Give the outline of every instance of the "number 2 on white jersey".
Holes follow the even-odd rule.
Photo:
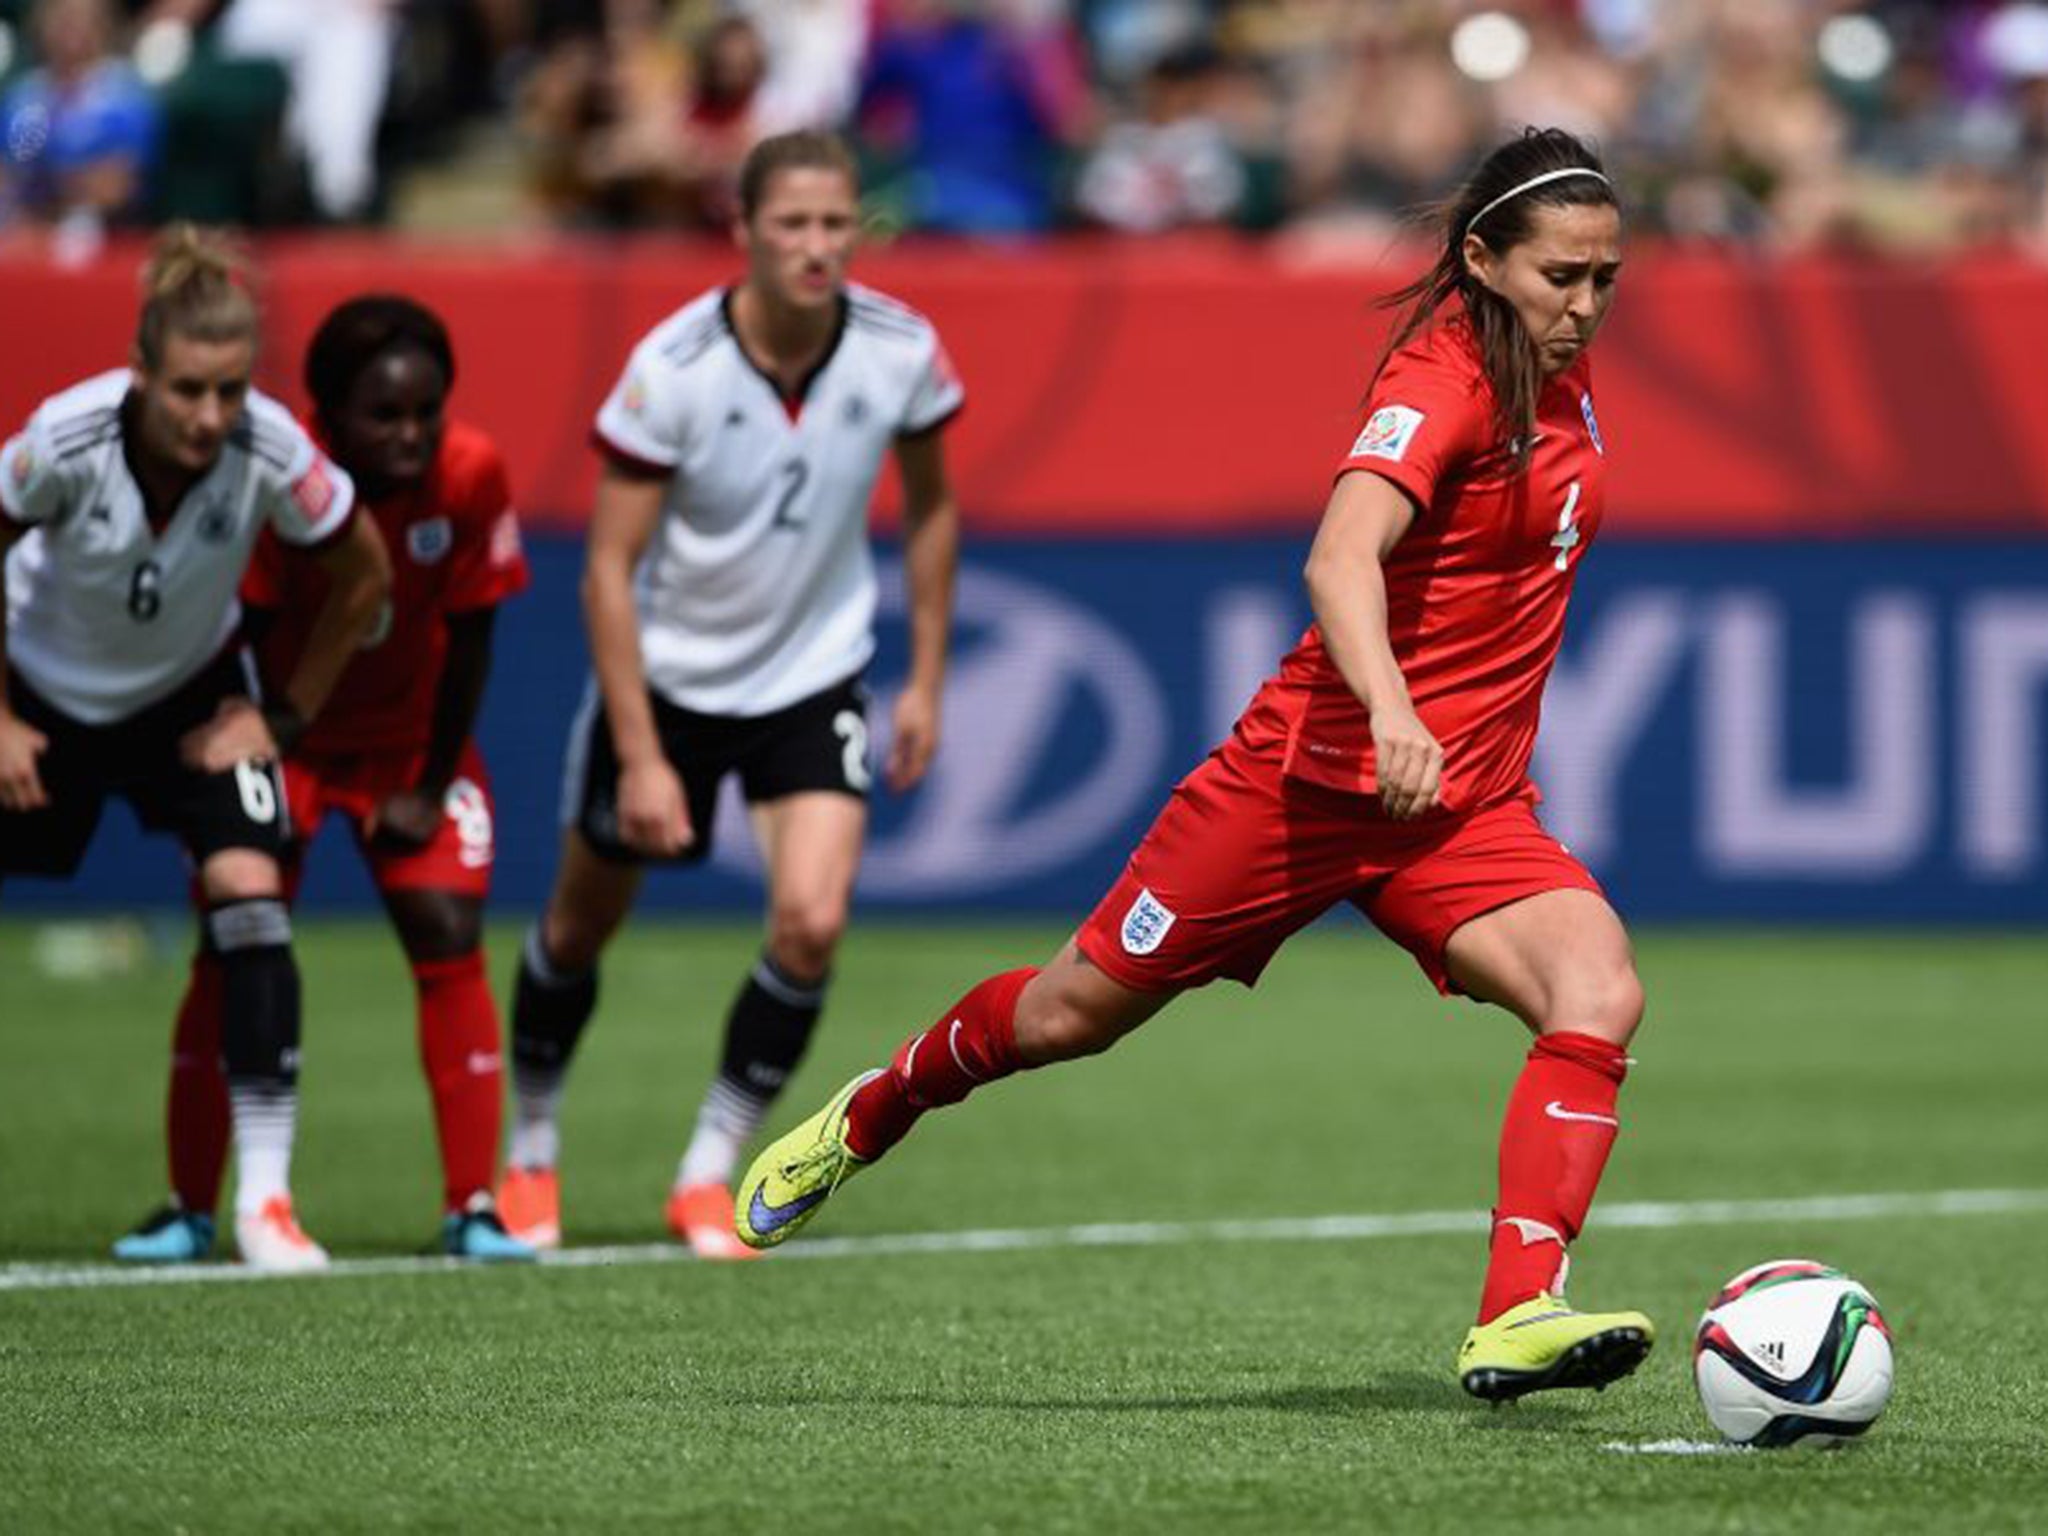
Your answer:
[[[772,523],[774,528],[800,529],[805,526],[804,519],[794,513],[795,504],[808,480],[808,465],[803,459],[793,459],[784,464],[780,473],[787,482],[778,500]]]

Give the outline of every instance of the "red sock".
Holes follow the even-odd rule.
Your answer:
[[[1478,1316],[1481,1324],[1539,1293],[1558,1288],[1566,1244],[1578,1236],[1618,1130],[1615,1101],[1628,1066],[1624,1048],[1584,1033],[1562,1032],[1541,1036],[1533,1046],[1508,1103],[1500,1142],[1498,1202],[1494,1209],[1490,1260]]]
[[[906,1040],[887,1069],[858,1090],[849,1104],[847,1144],[857,1157],[872,1162],[900,1140],[925,1110],[959,1102],[977,1086],[1010,1075],[1022,1066],[1015,1047],[1014,1018],[1018,997],[1037,969],[1025,968],[988,978],[972,989],[930,1028]]]
[[[176,1020],[166,1102],[166,1130],[171,1187],[186,1211],[212,1213],[218,1199],[230,1136],[230,1108],[220,1056],[223,983],[218,957],[203,949],[194,955],[189,980]]]
[[[449,959],[415,962],[413,968],[418,994],[418,1037],[422,1062],[432,1098],[444,1176],[444,1200],[447,1210],[460,1209],[474,1194],[491,1189],[501,1128],[503,1075],[499,1020],[485,974],[482,953],[478,951]]]

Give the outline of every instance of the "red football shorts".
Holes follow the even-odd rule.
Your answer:
[[[378,890],[431,890],[481,898],[488,892],[495,849],[493,803],[482,758],[473,742],[466,744],[443,802],[443,815],[434,835],[422,846],[401,845],[365,835],[371,815],[386,797],[416,782],[424,755],[403,753],[339,754],[285,760],[285,782],[295,841],[302,849],[310,844],[327,814],[336,813],[348,818]]]
[[[1255,746],[1234,735],[1179,784],[1111,890],[1078,931],[1079,948],[1093,964],[1125,987],[1148,992],[1187,989],[1225,976],[1251,987],[1284,940],[1340,902],[1348,901],[1412,954],[1442,993],[1457,991],[1445,971],[1444,946],[1463,923],[1528,896],[1562,888],[1602,892],[1595,878],[1537,821],[1533,786],[1515,798],[1460,816],[1401,823],[1385,817],[1376,798],[1339,792],[1281,775],[1282,743]]]

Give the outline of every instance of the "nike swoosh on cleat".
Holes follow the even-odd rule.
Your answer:
[[[1618,1127],[1618,1119],[1612,1116],[1597,1113],[1573,1111],[1565,1108],[1561,1101],[1553,1100],[1546,1104],[1544,1112],[1548,1117],[1558,1120],[1588,1122]]]
[[[1542,1313],[1507,1325],[1506,1331],[1543,1322],[1574,1316],[1574,1312],[1569,1308]]]
[[[764,1190],[756,1189],[750,1203],[748,1214],[749,1225],[755,1233],[765,1236],[779,1230],[820,1203],[829,1191],[818,1190],[780,1207],[772,1206],[767,1203]]]

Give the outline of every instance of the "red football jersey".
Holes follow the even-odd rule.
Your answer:
[[[529,573],[500,452],[485,432],[451,419],[434,465],[421,486],[378,502],[363,502],[383,537],[394,575],[390,599],[370,637],[347,667],[300,749],[309,754],[415,751],[427,745],[447,644],[444,615],[492,607],[527,586]],[[326,596],[328,581],[315,560],[291,553],[267,536],[259,545],[242,588],[244,603],[277,611],[277,619],[259,649],[262,674],[278,686],[290,677]]]
[[[1372,390],[1363,428],[1336,472],[1369,471],[1399,486],[1421,510],[1384,564],[1390,643],[1419,717],[1445,750],[1441,802],[1450,811],[1472,811],[1517,791],[1526,779],[1546,680],[1557,655],[1576,570],[1603,519],[1605,464],[1586,355],[1547,383],[1539,402],[1532,458],[1526,474],[1508,474],[1497,453],[1492,393],[1463,320],[1451,320],[1394,353]],[[1377,792],[1369,719],[1311,627],[1247,711],[1244,729],[1285,733],[1287,774],[1351,793]]]

